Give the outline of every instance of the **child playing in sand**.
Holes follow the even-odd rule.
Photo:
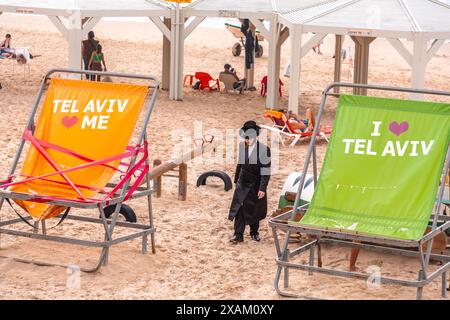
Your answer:
[[[239,154],[235,177],[236,188],[233,197],[229,213],[229,220],[234,221],[234,235],[229,241],[235,244],[243,241],[243,235],[246,225],[250,225],[250,235],[252,240],[256,241],[260,241],[259,230],[259,221],[265,218],[267,214],[267,186],[270,178],[271,156],[269,147],[258,141],[258,136],[261,128],[253,121],[247,121],[238,133],[245,140],[239,144]]]

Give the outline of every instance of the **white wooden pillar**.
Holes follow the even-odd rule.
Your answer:
[[[176,95],[175,100],[183,100],[183,87],[184,65],[184,55],[185,33],[185,23],[186,19],[183,16],[181,9],[179,14],[178,29],[178,55],[177,76]]]
[[[342,35],[335,35],[335,48],[334,75],[334,82],[340,82],[341,80],[341,76],[342,56],[342,45],[344,40],[344,36]],[[335,93],[339,93],[339,87],[334,87],[333,92]]]
[[[69,68],[80,69],[82,61],[82,57],[81,53],[82,47],[82,27],[81,14],[80,10],[76,10],[70,17],[69,15],[69,21],[67,31],[67,39],[69,47],[69,53],[68,64]]]
[[[412,73],[411,84],[412,88],[419,89],[424,88],[425,84],[425,77],[427,62],[427,41],[421,34],[416,34],[413,45],[412,66]],[[411,93],[411,99],[419,100],[423,100],[423,94]]]
[[[177,23],[176,18],[177,18],[175,10],[171,10],[171,14],[170,43],[170,78],[169,97],[172,101],[176,99],[176,83],[177,77],[176,70],[175,66],[177,62],[177,49],[176,45],[177,41]]]
[[[394,48],[412,68],[411,83],[411,87],[418,89],[424,88],[425,84],[425,77],[427,64],[445,42],[445,39],[436,39],[432,42],[430,47],[428,49],[428,43],[429,39],[425,39],[422,34],[416,34],[414,38],[413,49],[412,54],[399,39],[391,38],[387,39]],[[411,99],[422,100],[424,95],[420,94],[415,94],[411,94]]]
[[[290,66],[291,64],[290,77],[289,100],[289,110],[298,114],[299,112],[299,98],[300,92],[299,88],[300,84],[301,60],[302,52],[302,30],[301,26],[294,26],[290,28],[291,57],[291,59]]]
[[[267,87],[267,91],[266,108],[276,108],[278,100],[278,92],[279,66],[279,59],[277,59],[277,55],[279,55],[278,44],[280,30],[280,26],[277,21],[277,15],[274,14],[270,21],[270,38],[268,39],[269,43],[268,72],[267,74],[268,78]]]
[[[164,90],[168,90],[170,87],[170,74],[171,70],[170,66],[171,48],[170,38],[168,38],[163,33],[163,38],[162,61],[162,66],[161,89]],[[164,18],[164,24],[169,31],[171,27],[171,22],[170,18]]]

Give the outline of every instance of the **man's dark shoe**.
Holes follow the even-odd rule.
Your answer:
[[[235,244],[241,242],[243,242],[243,238],[242,237],[234,236],[230,239],[231,244],[232,243]]]
[[[258,242],[261,240],[259,235],[257,234],[255,235],[251,235],[251,239]]]

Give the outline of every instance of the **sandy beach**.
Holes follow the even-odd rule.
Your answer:
[[[94,274],[81,273],[80,288],[67,288],[68,272],[65,268],[28,265],[0,257],[0,299],[280,299],[273,286],[276,254],[271,232],[267,226],[267,219],[261,222],[261,243],[252,242],[246,234],[245,243],[234,245],[228,243],[234,229],[227,216],[233,192],[226,192],[218,179],[208,180],[208,186],[196,187],[196,177],[208,170],[222,170],[233,177],[235,166],[233,162],[192,161],[188,165],[188,195],[186,201],[177,201],[177,179],[163,178],[163,197],[153,199],[156,234],[156,254],[141,255],[139,240],[112,247],[109,265]],[[49,68],[67,66],[67,43],[47,18],[2,14],[0,18],[0,36],[11,32],[14,46],[28,46],[37,57],[31,64],[31,72],[25,76],[19,67],[14,74],[11,61],[0,60],[1,79],[0,102],[0,177],[6,178],[42,77]],[[263,43],[266,54],[256,61],[255,84],[258,90],[240,95],[203,92],[184,87],[184,101],[170,101],[166,91],[161,91],[148,128],[151,158],[165,160],[172,158],[175,138],[172,131],[175,127],[183,132],[193,134],[196,121],[200,121],[204,134],[225,135],[226,130],[238,130],[247,119],[269,124],[264,117],[265,101],[259,94],[261,78],[267,74],[267,43]],[[94,29],[103,46],[109,71],[161,75],[162,35],[150,22],[101,21]],[[355,281],[321,275],[310,276],[306,273],[292,271],[291,276],[292,288],[306,295],[335,299],[415,299],[415,289],[389,285],[369,289],[364,281]],[[229,63],[243,74],[244,57],[232,57],[231,48],[235,40],[227,30],[199,27],[186,40],[184,74],[202,70],[216,78],[225,63]],[[50,259],[54,262],[86,265],[95,263],[99,250],[12,237],[1,235],[0,256]],[[307,107],[317,111],[323,87],[333,79],[334,36],[327,36],[322,47],[323,56],[310,51],[302,61],[300,106],[303,113]],[[377,39],[371,47],[369,82],[409,87],[410,67],[384,39]],[[304,141],[293,148],[279,147],[279,167],[271,178],[268,191],[270,213],[276,209],[283,183],[290,172],[301,170],[308,145]],[[403,275],[415,280],[418,261],[406,258],[362,252],[356,265],[362,272],[371,266],[378,266],[384,275]],[[426,88],[450,90],[450,43],[445,43],[428,65],[426,80]],[[66,220],[60,227],[50,230],[53,234],[100,238],[103,230]],[[350,253],[348,248],[326,247],[323,253],[323,264],[347,270]],[[424,299],[440,299],[440,277],[424,289]],[[332,125],[337,99],[331,98],[328,103],[323,122]],[[139,219],[146,219],[146,201],[132,200],[130,204],[135,210]],[[281,68],[288,62],[290,50],[288,40],[282,49]],[[284,84],[281,105],[286,108],[289,83],[287,78],[281,77]],[[319,168],[328,144],[323,142],[318,147]],[[342,81],[350,81],[347,65],[343,64]],[[9,217],[16,216],[8,206],[3,206]],[[387,95],[402,98],[407,96],[393,93]],[[344,46],[351,46],[351,40],[347,38]],[[432,97],[437,102],[445,99]]]

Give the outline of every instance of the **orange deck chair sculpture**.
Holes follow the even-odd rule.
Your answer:
[[[61,69],[50,71],[44,79],[27,125],[9,176],[5,181],[0,182],[0,207],[7,201],[20,218],[0,222],[0,233],[102,248],[98,264],[94,267],[82,271],[97,271],[102,264],[106,264],[110,245],[141,237],[143,253],[147,251],[147,236],[151,236],[153,253],[155,251],[153,218],[150,198],[153,191],[150,186],[148,147],[146,130],[156,99],[159,84],[153,77],[111,73],[89,72],[114,77],[140,79],[153,84],[147,85],[95,82],[58,78],[52,75],[63,73],[72,74],[82,74],[86,71]],[[52,218],[59,219],[57,225],[66,219],[102,224],[105,238],[97,241],[57,237],[50,235],[45,223]],[[142,224],[117,221],[118,215],[126,208],[130,209],[124,202],[135,197],[148,197],[148,224]],[[74,208],[93,208],[99,210],[100,218],[73,215],[68,213]],[[141,131],[134,144],[129,145],[141,112],[144,116]],[[22,221],[31,227],[31,232],[5,228]],[[113,239],[113,231],[116,226],[133,232]],[[40,101],[46,87],[48,93],[41,107]],[[29,144],[28,154],[22,159],[25,144]],[[35,117],[40,109],[36,124]],[[15,172],[20,165],[20,173]],[[1,216],[6,213],[2,209]]]

